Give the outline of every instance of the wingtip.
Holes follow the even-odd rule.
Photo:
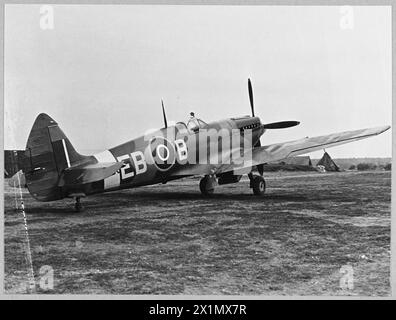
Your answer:
[[[389,125],[384,126],[380,127],[380,131],[381,129],[380,133],[384,132],[390,129],[392,127]]]
[[[372,135],[377,135],[381,134],[386,131],[390,129],[392,127],[389,125],[385,125],[387,126],[382,126],[374,127],[366,129]]]

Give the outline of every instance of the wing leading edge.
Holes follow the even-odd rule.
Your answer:
[[[324,148],[328,148],[368,138],[383,133],[391,127],[389,126],[383,126],[381,127],[369,128],[326,135],[309,138],[305,138],[287,142],[274,144],[252,149],[252,165],[264,164],[270,162],[278,161],[283,159],[308,153],[320,150]],[[242,166],[241,168],[234,168],[233,171],[240,169],[246,168],[246,166]]]
[[[380,134],[389,129],[391,126],[384,126],[382,127],[378,127],[338,133],[309,138],[305,138],[298,140],[264,146],[253,150],[253,153],[256,161],[263,163],[268,162],[267,158],[269,154],[270,161],[277,161],[286,158],[320,150],[326,147],[328,148],[351,142],[356,141]],[[262,157],[263,151],[267,157]]]

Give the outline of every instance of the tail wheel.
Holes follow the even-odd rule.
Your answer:
[[[253,193],[256,195],[263,195],[265,192],[266,186],[264,178],[261,176],[254,176],[253,180],[252,181]]]
[[[214,193],[215,182],[216,182],[215,178],[213,178],[209,176],[206,176],[200,180],[200,182],[199,186],[200,190],[203,195],[210,195]]]
[[[82,205],[79,197],[76,198],[75,207],[75,212],[79,212],[83,211],[83,207]]]

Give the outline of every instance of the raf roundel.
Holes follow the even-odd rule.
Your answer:
[[[154,165],[161,171],[166,171],[172,168],[175,163],[176,159],[176,152],[174,146],[168,139],[161,137],[154,137],[150,142],[150,153],[152,157]]]

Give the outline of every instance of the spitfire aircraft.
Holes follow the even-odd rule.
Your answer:
[[[88,195],[117,190],[161,183],[190,176],[201,176],[199,187],[203,195],[211,195],[216,185],[237,183],[244,174],[248,175],[253,193],[259,196],[264,194],[266,186],[263,176],[264,164],[351,142],[377,135],[389,129],[391,126],[386,126],[338,133],[261,146],[260,138],[267,130],[287,128],[298,125],[299,121],[286,121],[271,123],[262,123],[259,117],[255,117],[252,86],[249,78],[248,89],[252,116],[236,117],[207,123],[191,114],[191,118],[187,123],[181,122],[168,126],[163,103],[162,108],[164,120],[164,127],[99,153],[88,156],[79,154],[55,121],[46,114],[42,113],[37,116],[29,135],[25,151],[25,162],[23,171],[30,194],[39,201],[50,201],[59,200],[67,197],[75,199],[75,211],[82,210],[80,199]],[[252,174],[256,168],[258,174]]]

